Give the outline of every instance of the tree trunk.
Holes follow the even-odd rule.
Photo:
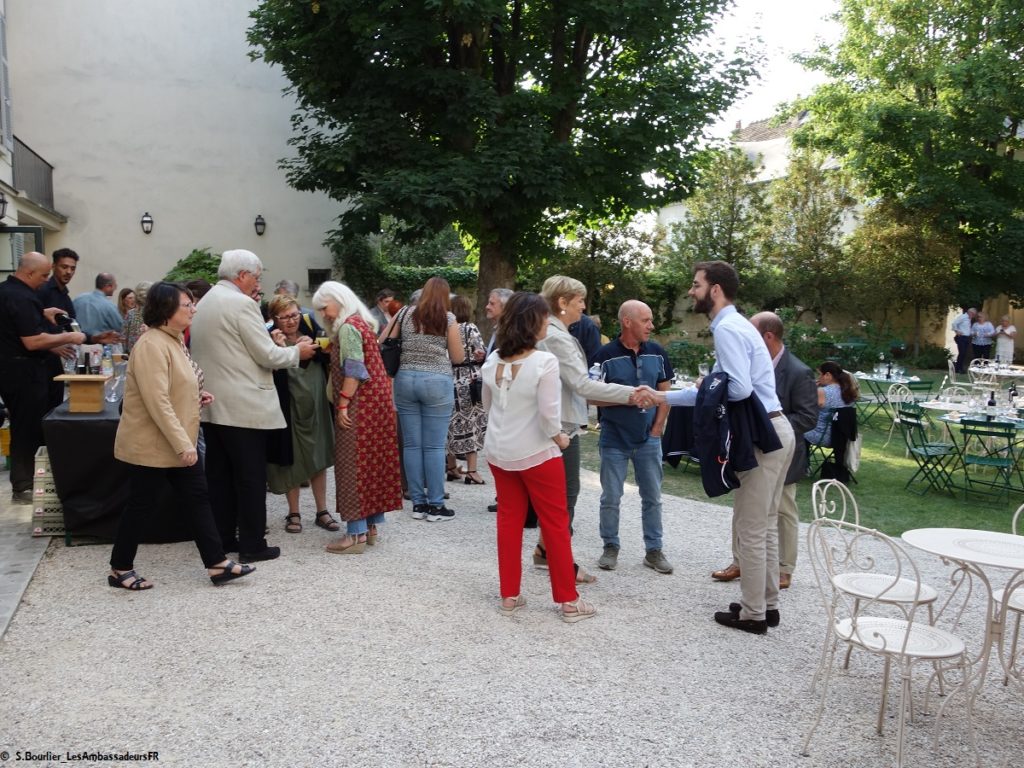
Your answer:
[[[489,338],[494,329],[484,313],[490,292],[496,288],[515,288],[516,266],[511,246],[507,240],[503,240],[499,235],[480,239],[480,256],[475,313],[476,322],[485,340]]]
[[[922,325],[922,313],[920,304],[915,304],[914,338],[913,345],[913,356],[916,357],[920,354],[921,348],[923,330]]]

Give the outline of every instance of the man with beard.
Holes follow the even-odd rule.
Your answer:
[[[762,336],[771,356],[775,374],[776,392],[795,435],[802,435],[816,424],[818,413],[818,390],[812,370],[790,352],[783,343],[784,327],[780,318],[774,312],[760,312],[752,317],[750,321]],[[796,483],[807,475],[808,458],[805,440],[796,440],[792,459],[786,473],[783,491],[778,512],[779,562],[779,589],[789,589],[797,557],[799,536],[799,515],[796,500]],[[731,581],[741,576],[734,532],[733,537],[733,559],[728,567],[712,572],[712,578],[718,581]]]
[[[731,265],[721,261],[695,263],[693,281],[688,294],[694,301],[693,310],[708,315],[715,344],[716,360],[714,371],[728,374],[728,401],[733,404],[755,397],[767,415],[783,448],[765,453],[754,444],[753,449],[757,467],[736,473],[741,484],[734,492],[733,526],[740,569],[741,601],[730,604],[727,611],[715,612],[714,619],[719,624],[755,634],[765,634],[769,626],[777,626],[780,620],[778,606],[779,584],[777,514],[786,474],[794,449],[794,433],[777,396],[771,356],[757,329],[736,310],[734,303],[739,284],[738,275]],[[654,392],[657,401],[673,405],[695,405],[696,390],[682,390],[677,392]]]

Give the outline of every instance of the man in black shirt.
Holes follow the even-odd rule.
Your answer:
[[[57,307],[71,319],[77,316],[68,288],[70,281],[75,275],[80,256],[70,248],[54,250],[52,274],[36,292],[44,308]],[[53,381],[53,377],[63,374],[62,354],[50,354],[46,356],[49,376],[49,407],[55,407],[63,401],[65,388],[63,383]],[[55,323],[48,323],[46,329],[50,333],[60,333],[63,329]],[[69,347],[65,354],[71,355],[77,352]]]
[[[63,346],[85,343],[85,334],[74,332],[48,332],[61,309],[52,307],[45,311],[37,291],[50,274],[51,264],[49,256],[32,251],[19,258],[17,271],[0,286],[0,392],[10,417],[12,502],[30,504],[35,452],[43,442],[42,419],[49,409],[50,360]]]

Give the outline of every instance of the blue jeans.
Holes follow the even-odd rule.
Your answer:
[[[403,459],[409,494],[414,504],[442,505],[444,500],[446,440],[454,402],[454,382],[451,374],[400,369],[394,381],[394,400],[401,427],[403,446]]]
[[[646,551],[662,549],[662,516],[661,487],[663,478],[661,444],[660,438],[654,437],[638,448],[626,450],[604,445],[599,446],[601,463],[600,476],[602,491],[600,499],[600,534],[605,544],[619,548],[619,510],[629,463],[632,459],[636,482],[640,491],[643,535]]]
[[[377,513],[364,518],[346,523],[346,531],[349,535],[356,536],[366,534],[370,525],[380,525],[384,523],[385,517],[385,513]]]

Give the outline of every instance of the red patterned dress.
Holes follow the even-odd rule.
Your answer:
[[[402,499],[397,438],[396,417],[392,396],[392,382],[385,372],[375,335],[366,322],[357,314],[346,319],[331,347],[331,379],[335,403],[343,402],[339,396],[344,375],[361,380],[365,376],[349,405],[349,416],[353,423],[352,429],[335,428],[334,470],[337,515],[343,520],[349,522],[366,518],[372,515],[402,509]],[[361,348],[346,341],[353,338],[352,328],[361,336]]]

